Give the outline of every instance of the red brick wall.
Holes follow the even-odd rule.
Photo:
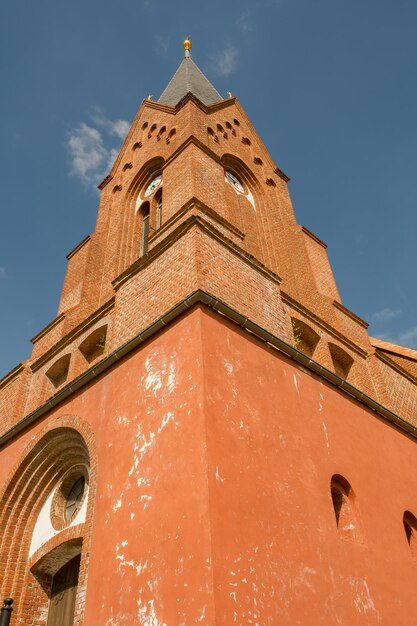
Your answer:
[[[177,109],[148,102],[142,104],[106,185],[102,191],[95,232],[71,253],[60,306],[61,316],[35,337],[32,357],[27,366],[27,382],[0,385],[1,423],[10,425],[56,392],[44,374],[57,358],[69,350],[72,356],[67,383],[89,367],[79,356],[77,338],[91,325],[89,321],[108,302],[116,296],[117,325],[108,341],[107,350],[115,349],[196,289],[205,289],[257,323],[264,325],[290,344],[294,342],[290,328],[291,314],[304,320],[321,338],[313,358],[330,370],[335,367],[328,349],[329,342],[341,347],[355,361],[347,377],[350,382],[379,401],[386,401],[384,371],[365,362],[373,352],[364,323],[338,303],[339,297],[325,250],[316,237],[296,224],[285,176],[276,167],[242,108],[234,98],[207,109],[188,96]],[[163,209],[162,228],[151,234],[149,263],[142,262],[139,275],[131,271],[131,282],[115,293],[115,279],[138,261],[142,221],[136,210],[137,200],[156,173],[163,173]],[[180,244],[174,232],[191,215],[198,215],[231,242],[228,248],[220,247],[215,237],[187,236]],[[272,280],[267,290],[262,266],[279,276],[288,314],[283,312],[280,293]],[[224,170],[232,170],[242,181],[247,195],[238,194],[225,179]],[[409,409],[403,402],[394,404],[406,419],[413,411],[413,400]],[[247,262],[247,255],[252,255],[254,271]],[[124,296],[130,291],[136,295],[133,299]],[[152,230],[157,226],[153,215]],[[14,402],[15,389],[19,400]]]

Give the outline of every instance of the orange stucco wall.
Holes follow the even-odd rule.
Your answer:
[[[287,625],[410,625],[415,624],[417,567],[411,557],[402,522],[404,510],[416,511],[417,485],[416,442],[367,409],[221,317],[197,307],[21,435],[0,452],[0,485],[4,484],[32,438],[55,420],[69,414],[90,423],[97,451],[97,483],[86,596],[84,626],[172,626],[204,624],[276,626]],[[330,479],[335,473],[346,477],[355,492],[356,539],[348,541],[337,529],[330,494]]]

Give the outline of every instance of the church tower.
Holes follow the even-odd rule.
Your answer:
[[[180,66],[158,100],[143,100],[113,167],[99,187],[101,194],[95,231],[70,252],[57,317],[33,338],[33,355],[0,380],[0,593],[14,599],[11,623],[32,626],[160,626],[222,625],[253,626],[414,624],[417,607],[415,588],[417,572],[417,352],[368,337],[367,324],[342,304],[322,240],[296,221],[288,189],[289,178],[276,166],[236,97],[220,95],[194,62],[188,37]]]

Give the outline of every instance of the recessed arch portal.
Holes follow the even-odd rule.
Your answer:
[[[6,574],[0,582],[1,593],[15,598],[15,617],[29,625],[36,624],[37,614],[47,614],[54,573],[64,564],[58,560],[50,559],[49,571],[34,567],[29,555],[34,531],[41,511],[49,497],[59,486],[65,476],[70,476],[72,468],[84,467],[89,481],[89,492],[86,501],[87,519],[91,519],[95,490],[96,462],[96,454],[93,437],[89,427],[76,417],[66,417],[58,420],[44,430],[26,450],[20,461],[15,467],[0,496],[0,561]],[[82,523],[71,529],[55,530],[44,545],[35,552],[46,556],[66,539],[70,530],[77,535],[77,551],[83,564],[89,549],[90,539],[86,524]],[[81,624],[84,610],[84,596],[79,596],[74,590],[77,607],[77,616],[71,624]],[[83,566],[79,581],[84,585],[86,581],[85,568]],[[50,515],[52,520],[53,512],[51,507]],[[31,606],[31,613],[25,608]]]

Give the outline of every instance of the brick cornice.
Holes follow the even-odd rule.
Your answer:
[[[26,416],[0,437],[0,449],[16,436],[74,393],[92,381],[113,366],[133,350],[162,330],[169,324],[194,306],[203,304],[223,315],[265,343],[269,347],[284,354],[304,367],[349,395],[403,431],[417,439],[417,427],[403,419],[332,372],[281,339],[277,337],[214,296],[202,290],[197,290],[179,302],[157,320],[123,345],[118,348],[63,388],[45,403]]]
[[[285,174],[280,168],[276,167],[275,166],[274,173],[276,174],[286,183],[287,183],[291,180],[290,177]]]
[[[386,364],[390,367],[395,370],[402,376],[406,378],[413,383],[417,385],[417,378],[415,377],[407,370],[398,363],[390,358],[385,354],[381,353],[377,348],[375,351],[375,355],[378,359]]]
[[[105,316],[114,306],[115,297],[113,297],[105,303],[98,309],[89,316],[80,324],[73,329],[53,345],[54,346],[44,353],[30,365],[32,371],[35,372],[37,370],[56,354],[60,352],[66,345],[68,345],[76,338],[97,322],[101,318]],[[46,327],[47,330],[50,327]]]
[[[156,109],[163,112],[171,114],[175,116],[187,103],[191,102],[203,111],[208,114],[235,104],[236,98],[226,99],[207,107],[190,92],[174,107],[149,100],[143,100],[137,112],[116,159],[109,173],[100,184],[98,187],[101,190],[105,188],[108,183],[112,180],[122,159],[126,149],[130,142],[136,130],[139,119],[143,109],[147,108]]]
[[[85,245],[91,240],[91,235],[87,235],[85,238],[66,255],[67,260],[68,260],[75,254]]]
[[[270,270],[254,257],[241,248],[232,241],[226,237],[210,223],[198,215],[192,215],[183,222],[164,239],[145,255],[136,261],[113,281],[112,284],[116,291],[128,280],[137,273],[149,265],[177,240],[188,232],[194,226],[216,239],[223,245],[262,274],[279,284],[282,279]]]
[[[174,160],[188,147],[191,145],[194,145],[201,149],[202,151],[215,161],[220,164],[222,164],[222,159],[205,144],[201,142],[198,138],[191,134],[183,143],[179,145],[177,149],[168,157],[163,166],[163,170]]]
[[[101,183],[97,186],[99,190],[103,190],[106,186],[113,178],[114,177],[110,174],[106,176]]]
[[[336,300],[333,301],[333,306],[345,314],[349,317],[354,321],[366,329],[369,327],[369,324],[351,311],[342,304]]]
[[[36,335],[31,339],[31,343],[35,344],[38,341],[46,334],[65,319],[65,313],[61,313],[45,327]]]
[[[301,226],[301,231],[303,232],[317,243],[320,245],[325,249],[327,248],[327,244],[324,242],[318,237],[308,229],[305,226]]]
[[[233,105],[236,101],[235,97],[224,99],[216,103],[210,105],[206,105],[197,98],[192,92],[188,92],[175,106],[160,103],[156,101],[148,100],[147,99],[143,101],[143,106],[146,107],[162,111],[175,115],[190,102],[194,104],[204,112],[208,114]]]
[[[349,348],[364,358],[368,358],[369,352],[360,347],[325,321],[316,314],[309,310],[304,305],[297,301],[284,291],[281,291],[283,302],[299,312],[318,326],[322,328],[325,332],[334,337]]]
[[[23,372],[25,365],[24,363],[21,363],[17,365],[1,379],[0,380],[0,389],[4,388],[8,384],[14,379],[20,375]]]
[[[184,215],[194,207],[198,208],[198,210],[206,214],[213,219],[214,219],[225,228],[238,237],[243,240],[245,236],[243,232],[241,231],[195,196],[193,196],[172,216],[168,219],[158,231],[150,237],[149,241],[150,243],[159,237]]]

